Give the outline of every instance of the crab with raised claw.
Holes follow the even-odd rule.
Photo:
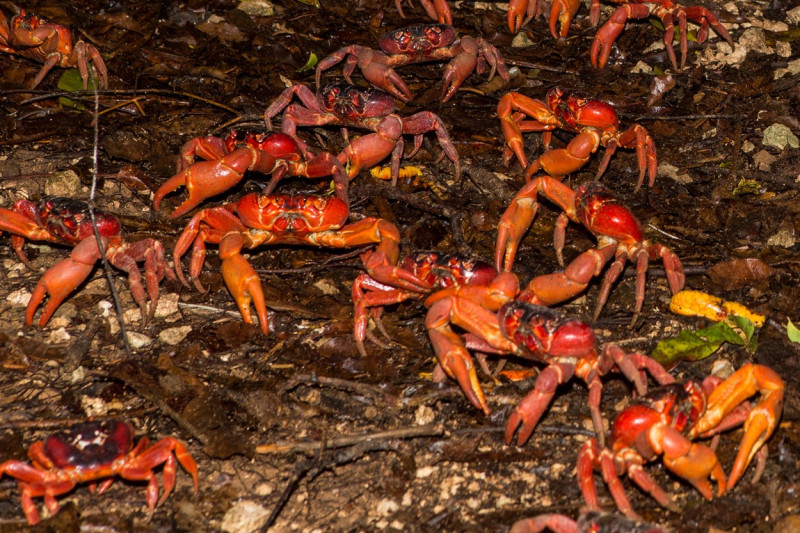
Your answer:
[[[670,289],[674,295],[684,287],[685,277],[680,259],[666,246],[646,240],[640,223],[626,206],[621,204],[607,187],[593,180],[580,185],[574,190],[549,176],[540,176],[522,187],[499,221],[495,261],[498,271],[511,271],[520,241],[532,224],[540,205],[538,199],[540,194],[559,206],[562,211],[557,220],[554,241],[558,261],[562,266],[566,227],[570,221],[581,224],[597,238],[598,245],[575,258],[563,271],[536,277],[527,286],[521,298],[537,304],[549,306],[569,299],[584,291],[592,279],[600,274],[607,263],[614,259],[603,280],[594,313],[595,320],[606,303],[612,285],[622,273],[625,265],[629,261],[635,265],[637,273],[634,318],[640,313],[644,302],[646,274],[649,261],[659,259],[663,262]]]
[[[43,327],[65,298],[89,276],[101,254],[101,249],[95,236],[88,206],[85,202],[69,198],[55,197],[46,197],[37,203],[21,198],[15,202],[12,209],[0,208],[0,232],[5,231],[10,233],[13,248],[23,263],[33,269],[22,248],[26,240],[45,241],[74,247],[70,256],[46,271],[37,284],[26,310],[25,321],[30,326],[37,309],[48,294],[49,299],[41,315],[39,326]],[[131,292],[141,310],[143,322],[152,319],[159,297],[159,283],[165,276],[169,279],[175,279],[175,274],[165,259],[163,246],[159,240],[149,238],[130,243],[124,239],[120,221],[112,214],[95,209],[95,219],[105,255],[110,264],[127,273]],[[137,262],[145,261],[144,269],[147,293],[144,288]],[[147,309],[147,295],[151,300],[149,313]]]
[[[512,272],[502,272],[487,286],[469,285],[442,290],[431,295],[425,303],[430,306],[425,325],[441,368],[447,375],[456,380],[471,403],[488,415],[490,411],[478,379],[469,348],[485,353],[508,354],[547,364],[537,378],[533,390],[520,402],[506,424],[505,441],[510,443],[518,429],[517,445],[523,445],[530,436],[555,394],[557,387],[577,375],[589,388],[589,407],[597,438],[604,441],[600,403],[602,391],[601,377],[613,369],[620,370],[634,385],[640,395],[648,388],[640,372],[645,369],[660,383],[672,382],[671,376],[654,360],[642,354],[625,352],[615,344],[609,342],[600,350],[597,338],[589,325],[579,320],[569,319],[552,309],[532,304],[520,298],[518,280]],[[466,344],[451,326],[456,326],[468,332]]]
[[[638,486],[666,508],[678,512],[675,503],[644,470],[644,464],[661,456],[668,470],[689,482],[709,501],[713,498],[714,490],[710,480],[716,483],[718,497],[733,488],[755,456],[759,455],[755,478],[760,477],[766,457],[766,442],[775,430],[782,411],[785,384],[774,371],[763,365],[748,363],[724,381],[716,376],[707,377],[702,383],[692,381],[654,389],[618,414],[612,425],[609,447],[604,447],[592,438],[584,444],[579,453],[577,470],[580,487],[589,508],[599,509],[593,474],[594,468],[600,471],[620,511],[630,517],[637,518],[618,477],[624,473]],[[744,426],[744,435],[728,479],[712,448],[694,441],[740,426]],[[748,400],[757,394],[760,400],[754,405]]]
[[[10,460],[0,464],[0,477],[4,474],[17,479],[21,497],[21,505],[29,524],[36,525],[41,519],[32,498],[43,497],[45,506],[52,517],[60,510],[56,496],[70,492],[79,483],[89,482],[90,490],[102,494],[111,486],[116,476],[133,481],[147,481],[146,500],[148,507],[148,516],[152,517],[155,507],[166,500],[175,486],[177,463],[192,475],[195,492],[198,488],[197,466],[183,442],[171,437],[164,438],[151,446],[147,438],[143,438],[133,446],[134,428],[126,422],[113,420],[101,422],[89,422],[73,426],[66,430],[50,435],[43,441],[39,441],[30,446],[28,453],[32,463]],[[153,469],[163,464],[164,492],[159,500],[159,485]]]
[[[468,285],[487,285],[498,275],[493,266],[485,262],[462,258],[456,255],[436,252],[419,252],[406,256],[398,265],[398,269],[407,271],[430,285],[430,290],[422,292],[380,282],[365,272],[358,276],[352,286],[352,296],[354,304],[354,334],[359,351],[362,355],[366,356],[364,341],[368,334],[367,328],[369,319],[373,318],[383,333],[388,336],[383,330],[379,320],[384,306],[396,304],[412,299],[419,299],[435,290]]]
[[[363,253],[361,259],[368,274],[379,282],[418,292],[430,291],[430,285],[410,272],[398,268],[400,233],[395,225],[383,219],[367,218],[348,224],[349,206],[345,197],[251,193],[232,203],[220,207],[204,209],[194,216],[178,238],[174,250],[174,260],[179,279],[188,286],[181,267],[181,257],[193,245],[190,273],[198,290],[204,290],[198,278],[202,270],[206,251],[206,243],[219,244],[222,276],[246,323],[253,324],[250,305],[255,307],[262,332],[269,334],[267,309],[259,276],[241,253],[242,249],[251,249],[264,245],[285,244],[308,245],[332,248],[358,247],[377,245],[374,249]]]
[[[576,521],[564,515],[558,514],[544,514],[518,521],[512,527],[509,533],[538,533],[548,530],[558,533],[669,533],[669,531],[658,526],[618,515],[606,513],[595,510],[588,510],[584,509]]]
[[[297,84],[287,88],[268,108],[265,113],[266,126],[271,129],[271,119],[283,111],[281,128],[283,133],[291,136],[297,140],[303,151],[307,150],[306,145],[296,137],[297,126],[315,126],[332,125],[365,129],[374,132],[355,139],[339,154],[338,159],[346,168],[348,177],[352,179],[363,169],[374,166],[391,154],[391,181],[396,182],[404,149],[403,135],[414,135],[414,149],[408,157],[413,157],[421,146],[425,132],[435,132],[443,153],[454,163],[456,178],[460,177],[460,158],[441,119],[435,113],[423,111],[407,117],[401,117],[395,113],[395,101],[388,93],[375,89],[360,89],[351,85],[341,84],[325,85],[316,96],[307,86]],[[296,96],[302,104],[291,104],[292,99]]]
[[[270,132],[259,134],[232,131],[224,138],[211,136],[194,138],[183,145],[177,167],[177,173],[162,185],[154,194],[154,208],[158,210],[161,202],[165,196],[182,186],[186,188],[188,195],[187,199],[169,215],[171,219],[180,217],[192,210],[206,199],[224,192],[236,185],[248,171],[272,174],[272,179],[265,189],[265,193],[270,193],[285,174],[312,178],[332,176],[336,187],[340,194],[345,194],[347,183],[346,173],[341,163],[327,151],[315,156],[302,150],[295,139],[287,134]],[[204,161],[195,162],[198,157]]]
[[[88,64],[90,60],[99,78],[99,87],[105,89],[108,84],[108,71],[100,54],[96,48],[80,39],[74,43],[70,30],[66,27],[23,10],[9,20],[0,11],[0,51],[21,56],[44,64],[30,86],[31,90],[39,85],[50,70],[57,66],[64,68],[78,67],[85,91],[88,86]]]
[[[402,101],[409,101],[412,96],[407,86],[395,71],[394,67],[417,63],[451,60],[445,68],[443,77],[442,102],[448,101],[472,72],[484,73],[487,62],[490,67],[489,80],[497,73],[505,80],[511,79],[501,56],[494,46],[481,38],[466,36],[456,39],[456,29],[446,24],[425,24],[410,26],[383,34],[379,42],[381,50],[376,50],[360,45],[350,45],[335,52],[319,63],[316,73],[316,85],[320,87],[321,73],[346,59],[344,78],[351,83],[351,76],[357,65],[360,69],[366,80],[376,87],[386,91]]]
[[[702,43],[708,38],[709,26],[733,48],[733,41],[714,13],[702,6],[686,7],[668,0],[608,0],[619,6],[597,33],[591,48],[591,63],[597,68],[603,68],[608,60],[613,43],[621,33],[629,19],[643,19],[654,16],[660,19],[665,29],[664,42],[673,67],[677,70],[682,70],[685,65],[688,50],[687,33],[687,20],[700,24],[696,42]],[[681,60],[679,68],[673,45],[676,19],[678,24],[681,50]],[[600,0],[592,0],[590,11],[590,19],[593,25],[598,24],[600,13]]]
[[[504,137],[507,144],[506,159],[514,154],[525,170],[525,177],[528,181],[540,168],[552,176],[560,179],[584,166],[601,145],[606,151],[595,178],[599,179],[604,172],[618,147],[636,149],[639,171],[636,192],[641,186],[647,173],[649,177],[649,186],[653,186],[657,172],[657,157],[655,143],[645,128],[637,123],[620,132],[618,116],[614,107],[606,102],[575,92],[567,91],[556,87],[548,91],[545,101],[533,99],[516,92],[511,92],[503,96],[498,104],[497,111]],[[525,153],[522,133],[542,130],[545,152],[529,166]],[[579,133],[565,148],[550,150],[552,131],[557,129]]]

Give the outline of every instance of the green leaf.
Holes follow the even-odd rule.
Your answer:
[[[651,354],[654,359],[663,364],[673,365],[682,360],[698,361],[709,356],[719,349],[725,342],[741,346],[746,346],[748,350],[754,351],[757,345],[754,324],[747,318],[733,315],[728,317],[725,321],[717,323],[709,327],[695,332],[684,330],[676,337],[660,341]]]
[[[308,61],[304,66],[297,70],[298,73],[308,71],[314,69],[318,63],[318,59],[316,55],[312,52],[309,57]]]
[[[800,330],[789,319],[786,328],[788,337],[790,341],[796,343],[800,343]]]
[[[59,79],[57,86],[60,90],[70,92],[83,91],[83,82],[78,69],[69,69],[64,71]],[[59,104],[65,107],[69,107],[82,110],[86,108],[81,103],[65,97],[59,97]],[[88,90],[95,90],[97,85],[95,78],[90,76],[88,83]]]
[[[750,194],[759,194],[762,186],[761,183],[756,180],[750,180],[742,178],[738,183],[733,192],[734,196]]]

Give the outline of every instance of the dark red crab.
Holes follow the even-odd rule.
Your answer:
[[[435,113],[423,111],[407,117],[401,117],[395,113],[395,100],[386,92],[374,89],[363,90],[347,84],[332,84],[322,87],[317,95],[303,85],[295,85],[288,88],[269,106],[265,113],[266,124],[271,129],[271,119],[284,111],[281,124],[282,132],[295,138],[305,152],[308,147],[296,136],[297,126],[318,126],[331,125],[364,129],[374,132],[355,139],[339,154],[338,160],[346,166],[348,177],[352,179],[363,169],[374,166],[391,154],[391,175],[394,183],[397,178],[401,159],[404,155],[403,135],[412,135],[414,139],[414,149],[408,157],[413,157],[421,146],[425,132],[434,132],[445,156],[453,161],[457,179],[460,175],[460,162],[458,154],[441,119]],[[295,96],[300,100],[301,104],[291,104]]]
[[[158,210],[161,202],[165,196],[182,186],[186,188],[188,195],[187,199],[169,215],[171,219],[177,218],[191,211],[206,199],[224,192],[236,185],[248,171],[271,174],[272,178],[265,192],[271,192],[284,174],[314,178],[332,176],[339,195],[346,195],[347,180],[343,166],[332,154],[325,152],[315,155],[302,150],[294,138],[288,135],[270,132],[259,134],[232,131],[224,138],[212,136],[194,138],[183,145],[177,167],[177,173],[160,187],[154,195],[154,208]],[[205,160],[196,163],[197,157]]]
[[[525,444],[554,397],[557,387],[576,376],[583,380],[589,389],[589,407],[597,438],[604,442],[604,436],[600,404],[602,389],[601,377],[614,369],[621,371],[635,386],[638,393],[643,394],[647,388],[640,371],[647,369],[659,383],[669,383],[673,379],[656,361],[642,354],[625,352],[615,344],[609,342],[601,350],[597,339],[590,326],[582,321],[567,318],[557,311],[522,300],[516,275],[503,271],[487,286],[469,285],[442,290],[431,295],[426,302],[430,307],[426,320],[426,327],[440,365],[446,374],[458,382],[462,390],[473,405],[488,414],[489,408],[479,382],[469,349],[502,355],[513,355],[548,365],[537,378],[533,389],[520,403],[509,418],[505,434],[506,442],[510,443],[518,429],[517,445]],[[466,343],[454,329],[453,325],[467,332]]]
[[[36,203],[25,199],[17,200],[11,210],[0,208],[0,230],[11,233],[12,246],[25,265],[33,269],[23,250],[25,240],[36,240],[74,246],[70,256],[45,272],[35,288],[26,311],[25,322],[30,325],[37,308],[49,293],[50,298],[42,313],[39,324],[42,328],[64,299],[88,277],[101,254],[94,232],[86,203],[75,199],[56,197],[47,197]],[[160,241],[149,238],[134,242],[125,241],[119,220],[113,214],[96,210],[95,215],[106,257],[113,266],[128,273],[130,289],[135,300],[140,307],[144,322],[153,317],[159,296],[159,283],[165,277],[175,280],[175,274],[165,259],[163,247]],[[137,263],[144,261],[146,295]],[[151,301],[149,313],[147,309],[147,294]]]
[[[60,510],[56,496],[68,493],[79,483],[90,482],[90,490],[103,494],[108,489],[117,475],[128,480],[148,482],[146,496],[149,517],[153,514],[155,507],[166,500],[175,486],[177,463],[192,475],[195,492],[198,488],[197,466],[183,442],[171,437],[167,437],[150,446],[148,438],[142,438],[134,447],[133,442],[134,429],[129,423],[120,421],[86,422],[73,426],[67,430],[50,435],[43,441],[39,441],[30,446],[28,453],[32,463],[10,460],[0,464],[0,477],[4,474],[17,479],[21,497],[21,504],[29,524],[34,525],[41,519],[32,498],[43,497],[45,505],[52,516]],[[159,500],[159,481],[152,470],[163,464],[164,492]]]
[[[727,31],[713,12],[702,6],[686,7],[668,0],[608,0],[619,6],[604,25],[599,29],[591,48],[591,61],[596,68],[603,68],[608,60],[612,45],[623,30],[629,19],[643,19],[654,16],[660,19],[665,29],[664,42],[672,64],[676,70],[683,69],[686,61],[688,48],[687,35],[687,21],[697,22],[700,26],[697,36],[698,43],[702,43],[707,39],[710,25],[733,49],[734,44]],[[679,28],[681,60],[679,67],[673,47],[676,20]],[[600,13],[600,0],[592,0],[590,19],[593,25],[598,24]]]
[[[583,510],[577,521],[560,514],[544,514],[518,521],[512,527],[509,533],[538,533],[547,530],[557,533],[670,533],[669,531],[658,526],[613,514],[605,513],[594,510]]]
[[[502,216],[499,223],[495,262],[498,271],[511,271],[519,244],[535,218],[539,207],[538,199],[540,195],[554,203],[563,211],[556,223],[554,242],[559,263],[564,265],[562,252],[564,247],[566,226],[571,221],[581,224],[597,237],[598,245],[575,258],[563,271],[536,277],[527,286],[520,298],[534,303],[548,306],[571,299],[586,289],[590,281],[601,273],[607,263],[611,262],[602,283],[594,314],[595,320],[605,304],[613,283],[622,273],[627,262],[635,263],[637,272],[635,316],[641,311],[644,300],[647,267],[651,260],[660,259],[663,263],[670,288],[673,294],[684,287],[685,277],[680,260],[667,246],[646,240],[641,224],[629,209],[621,203],[607,187],[596,181],[583,183],[574,190],[549,176],[540,176],[527,184],[520,190]]]
[[[49,21],[25,10],[21,11],[9,21],[0,11],[0,51],[21,56],[44,64],[31,85],[31,90],[40,84],[50,70],[57,66],[64,68],[78,67],[85,91],[88,86],[88,61],[92,62],[100,79],[99,88],[106,88],[108,72],[100,54],[94,46],[79,40],[73,44],[72,34],[67,27]]]
[[[410,26],[387,33],[380,38],[380,52],[360,45],[352,45],[342,48],[319,63],[316,73],[316,83],[319,88],[322,72],[347,59],[344,74],[345,79],[352,84],[350,76],[358,65],[365,78],[374,86],[384,90],[401,100],[408,101],[412,96],[407,86],[395,71],[394,67],[417,63],[451,60],[445,68],[443,79],[442,102],[448,101],[472,72],[484,73],[487,62],[491,69],[489,75],[490,80],[496,71],[505,81],[510,79],[504,61],[495,47],[481,38],[466,36],[456,40],[456,29],[446,24],[426,24]]]

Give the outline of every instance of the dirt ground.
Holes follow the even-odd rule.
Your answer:
[[[83,485],[59,499],[62,511],[41,523],[41,531],[507,531],[518,519],[546,512],[578,516],[582,503],[575,470],[577,450],[592,434],[585,386],[577,379],[561,387],[531,439],[523,446],[505,445],[502,432],[511,411],[532,387],[534,378],[513,382],[481,375],[492,413],[487,417],[471,406],[454,382],[433,383],[434,356],[424,328],[425,308],[417,301],[388,308],[382,321],[392,342],[367,342],[368,358],[359,356],[352,334],[351,284],[362,268],[353,251],[282,246],[258,248],[247,256],[262,278],[272,312],[269,337],[244,322],[222,280],[214,245],[200,279],[207,293],[165,280],[155,318],[144,325],[125,276],[113,271],[130,346],[127,352],[102,267],[66,301],[43,329],[24,325],[25,305],[42,272],[68,255],[69,249],[32,242],[24,247],[36,271],[22,265],[6,232],[0,238],[0,403],[0,458],[25,460],[27,447],[50,433],[87,419],[122,418],[135,426],[138,437],[182,439],[199,465],[200,492],[192,492],[191,478],[179,468],[175,492],[147,519],[144,484],[119,480],[100,497]],[[760,480],[754,484],[752,467],[732,491],[710,502],[655,462],[645,468],[676,500],[680,513],[668,511],[623,479],[634,507],[644,518],[678,531],[800,532],[800,347],[787,339],[787,319],[798,321],[800,266],[800,161],[798,8],[789,1],[703,1],[718,14],[735,42],[734,52],[712,32],[708,44],[691,43],[686,69],[672,71],[655,22],[629,23],[604,70],[593,69],[587,56],[595,33],[583,5],[566,40],[554,41],[543,18],[531,21],[515,39],[507,32],[505,4],[455,2],[454,23],[461,35],[480,35],[496,46],[513,72],[510,83],[473,74],[449,103],[439,103],[441,63],[398,68],[414,94],[412,102],[397,105],[400,116],[429,110],[443,119],[462,160],[465,176],[458,182],[432,136],[410,163],[423,169],[423,178],[390,185],[362,173],[349,188],[353,219],[377,215],[399,224],[405,250],[440,250],[492,261],[498,219],[523,181],[519,164],[504,165],[496,104],[509,89],[539,99],[554,85],[581,91],[616,105],[624,128],[636,122],[648,129],[658,148],[659,174],[654,187],[633,191],[638,168],[634,151],[619,149],[602,179],[641,220],[648,238],[671,247],[683,261],[689,287],[741,303],[771,319],[759,331],[756,353],[728,344],[703,361],[678,363],[671,371],[678,379],[696,379],[754,362],[772,367],[786,382],[786,404]],[[390,0],[326,2],[320,7],[293,0],[275,1],[273,15],[246,13],[237,2],[80,2],[35,2],[20,6],[69,26],[103,53],[110,75],[109,90],[100,92],[97,207],[119,215],[131,240],[158,238],[170,252],[188,217],[172,221],[167,216],[184,198],[183,190],[167,198],[158,213],[152,209],[152,191],[172,175],[181,144],[194,137],[243,130],[264,131],[262,112],[290,82],[314,85],[314,69],[303,69],[312,53],[320,60],[347,43],[374,47],[383,32],[427,19],[417,4],[401,20]],[[33,92],[24,89],[41,67],[35,62],[3,53],[0,58],[0,205],[9,210],[16,199],[58,195],[88,199],[92,182],[93,96],[85,92],[60,101],[58,67]],[[671,314],[663,266],[651,265],[643,311],[631,328],[636,272],[629,266],[593,327],[603,342],[617,342],[627,351],[651,352],[659,340],[711,325],[706,319]],[[559,269],[551,241],[558,211],[547,203],[521,245],[514,270],[523,281]],[[17,483],[7,476],[0,483],[0,532],[25,528]],[[601,410],[608,420],[631,401],[631,389],[623,379],[607,377]],[[309,144],[337,153],[345,146],[338,128],[302,129]],[[592,283],[586,295],[561,306],[565,313],[590,322],[600,283]],[[565,254],[568,261],[596,243],[587,231],[570,223]],[[722,435],[717,454],[728,471],[743,433],[737,429]],[[326,193],[327,180],[288,179],[279,186],[285,192]],[[569,180],[572,186],[593,179],[600,159],[596,156]],[[263,176],[250,175],[224,198],[258,190]],[[528,156],[542,152],[541,134],[525,136]],[[611,512],[613,501],[597,475],[601,505]],[[339,66],[323,74],[324,82],[343,81]],[[543,368],[511,358],[506,369]],[[573,135],[556,131],[554,144],[562,147]],[[14,8],[5,2],[0,8],[9,18]],[[601,21],[614,9],[605,5]]]

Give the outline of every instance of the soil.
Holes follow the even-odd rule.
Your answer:
[[[124,274],[111,270],[129,340],[126,347],[103,268],[97,268],[43,328],[24,325],[25,305],[42,272],[68,256],[69,248],[30,241],[24,246],[34,270],[22,265],[6,232],[0,241],[0,392],[0,459],[25,461],[28,446],[76,422],[114,418],[128,420],[141,438],[184,440],[198,465],[200,487],[194,494],[190,477],[178,466],[176,490],[148,518],[144,483],[119,480],[101,496],[82,485],[58,499],[62,509],[52,518],[37,497],[44,531],[507,531],[517,520],[545,512],[578,517],[583,502],[576,478],[576,452],[592,434],[585,386],[577,379],[562,385],[530,440],[522,446],[506,445],[503,434],[510,413],[533,386],[535,375],[519,381],[480,375],[492,413],[488,417],[471,406],[453,380],[433,381],[435,359],[425,331],[425,309],[419,300],[388,307],[381,320],[390,340],[376,330],[362,358],[353,339],[351,283],[363,271],[356,251],[285,246],[261,247],[246,255],[262,279],[271,313],[270,336],[243,321],[222,279],[215,245],[211,245],[200,279],[206,292],[165,279],[156,316],[144,324]],[[659,171],[654,186],[635,191],[638,166],[634,150],[618,149],[602,179],[641,220],[648,239],[668,246],[683,260],[687,287],[738,302],[767,317],[754,352],[727,342],[705,360],[677,362],[670,371],[678,380],[701,379],[713,372],[724,376],[750,361],[773,368],[786,382],[786,403],[760,480],[753,482],[753,465],[734,489],[710,501],[655,460],[644,468],[675,498],[678,513],[666,510],[624,478],[624,489],[643,518],[676,531],[797,532],[800,519],[800,348],[787,337],[787,321],[798,321],[800,266],[800,161],[798,9],[788,1],[706,1],[736,42],[734,51],[712,31],[708,43],[690,42],[687,66],[676,73],[667,60],[657,19],[628,23],[603,70],[592,68],[588,55],[595,30],[582,6],[566,40],[554,41],[543,18],[530,21],[516,39],[507,32],[505,4],[455,2],[454,23],[461,35],[481,36],[495,45],[513,71],[510,81],[473,74],[450,102],[440,103],[442,63],[399,67],[415,97],[396,111],[403,116],[426,110],[441,116],[461,157],[465,175],[459,180],[431,134],[409,163],[422,169],[422,177],[389,185],[363,173],[350,184],[352,220],[378,215],[400,226],[405,251],[436,250],[492,261],[498,219],[523,183],[520,166],[503,162],[503,140],[496,114],[497,100],[511,89],[540,100],[555,85],[582,92],[616,105],[623,129],[637,122],[648,130],[657,144]],[[314,84],[314,68],[303,68],[313,53],[320,60],[348,43],[374,47],[383,32],[427,19],[416,2],[402,20],[389,0],[337,2],[276,1],[273,15],[250,15],[233,2],[80,2],[33,2],[22,7],[66,25],[101,51],[109,72],[109,89],[99,93],[96,207],[119,215],[130,241],[153,237],[170,253],[189,217],[167,218],[184,197],[183,189],[167,198],[156,213],[151,193],[174,173],[176,154],[194,136],[225,135],[230,129],[264,131],[263,112],[288,84]],[[36,90],[25,90],[41,65],[4,53],[0,58],[0,205],[9,210],[16,199],[60,195],[88,200],[93,186],[94,93],[64,94],[57,85],[64,70],[56,67]],[[591,323],[602,343],[616,342],[627,351],[651,352],[659,341],[712,325],[708,319],[669,312],[670,291],[660,262],[649,269],[643,310],[634,321],[635,268],[628,266],[596,321],[591,318],[601,282],[592,282],[585,294],[559,307],[566,313]],[[521,244],[514,270],[522,281],[560,269],[551,240],[559,209],[547,202]],[[17,483],[6,475],[0,483],[0,532],[26,528]],[[601,410],[608,421],[632,400],[632,391],[625,379],[606,377]],[[302,128],[301,135],[312,147],[338,153],[345,144],[338,128]],[[570,223],[565,234],[567,262],[596,244],[587,230]],[[295,179],[281,181],[281,193],[326,194],[330,181]],[[203,204],[209,207],[260,189],[266,177],[250,173],[236,188]],[[739,429],[722,434],[716,453],[728,472],[743,432]],[[595,178],[603,148],[568,180],[574,186]],[[543,369],[521,359],[489,356],[490,367],[507,358],[506,369]],[[527,133],[524,146],[530,158],[542,152],[541,134]],[[598,474],[600,505],[611,512],[615,505]],[[324,82],[342,82],[342,69],[336,66],[323,75]],[[553,145],[562,148],[574,135],[556,130]],[[601,21],[615,9],[605,5]],[[358,71],[353,82],[366,86]]]

